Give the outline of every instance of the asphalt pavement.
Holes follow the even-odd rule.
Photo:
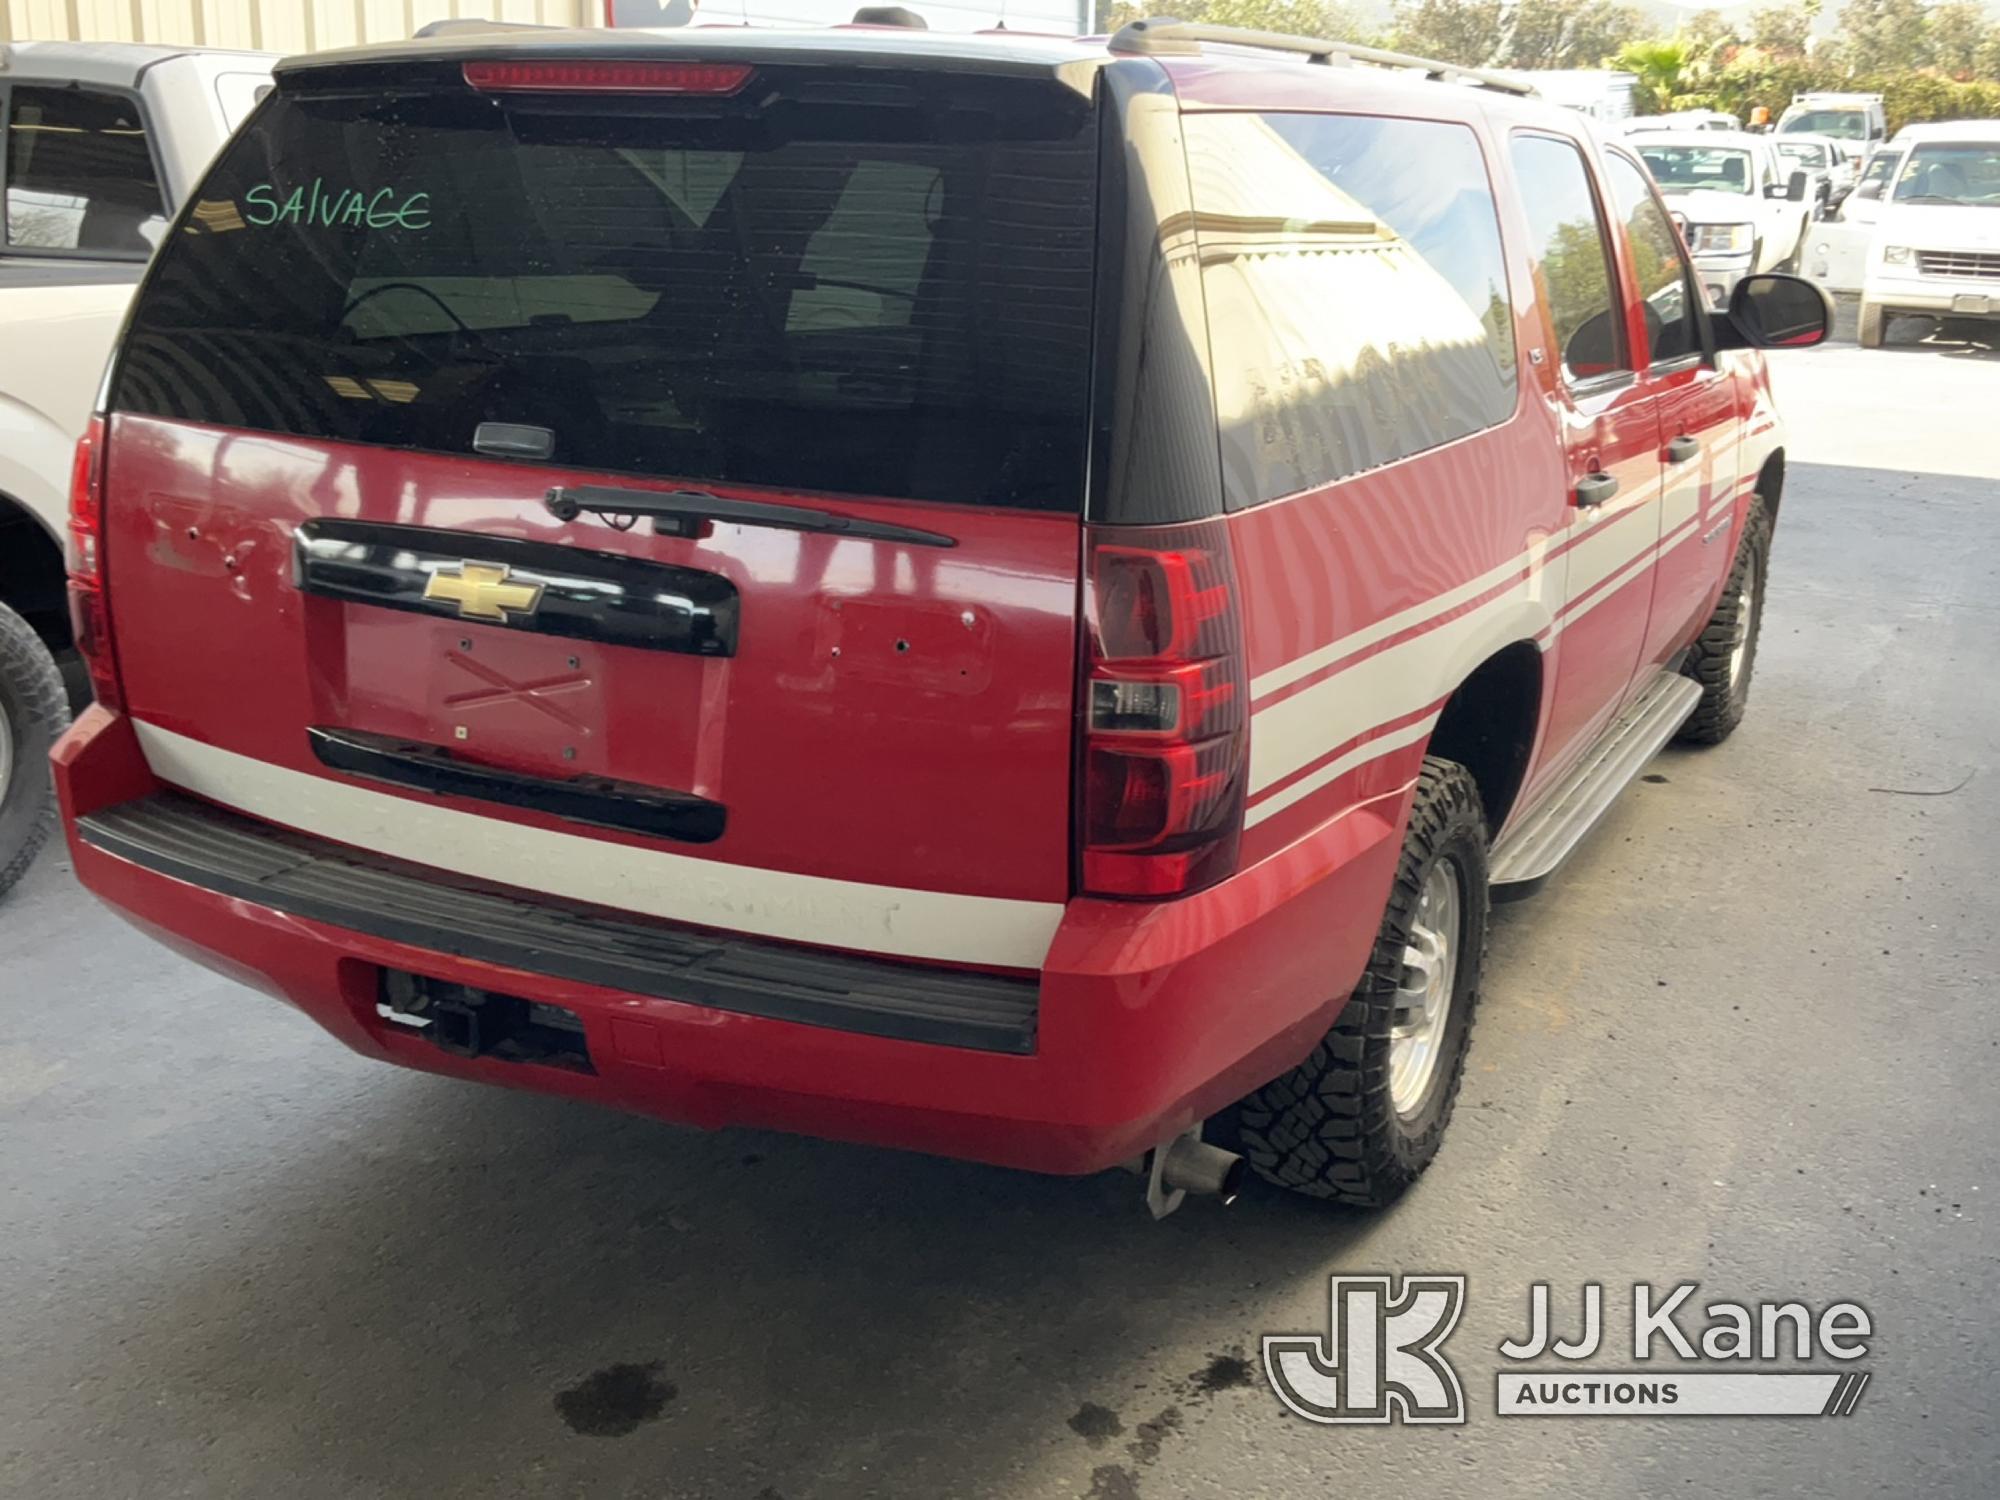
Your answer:
[[[1665,753],[1542,895],[1499,916],[1462,1105],[1440,1162],[1404,1203],[1372,1219],[1263,1194],[1150,1222],[1131,1177],[1059,1180],[746,1131],[711,1135],[388,1069],[351,1056],[292,1011],[153,945],[82,894],[57,850],[0,907],[0,1495],[35,1500],[198,1497],[610,1496],[754,1500],[938,1497],[1889,1495],[2000,1494],[1992,1377],[2000,1370],[2000,1030],[1993,1024],[2000,878],[2000,355],[1961,345],[1793,352],[1777,361],[1794,451],[1749,719],[1724,747]],[[1565,1323],[1586,1281],[1606,1287],[1608,1344],[1625,1339],[1631,1285],[1691,1281],[1709,1298],[1860,1302],[1872,1316],[1868,1391],[1852,1416],[1801,1420],[1497,1417],[1498,1342],[1524,1330],[1529,1283],[1547,1281]],[[1326,1329],[1330,1274],[1464,1273],[1468,1306],[1447,1347],[1470,1401],[1465,1426],[1319,1427],[1284,1412],[1256,1368],[1262,1334]]]

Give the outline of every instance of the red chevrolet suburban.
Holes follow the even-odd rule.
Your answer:
[[[480,32],[296,59],[184,208],[146,279],[74,474],[71,603],[98,697],[54,756],[75,870],[96,894],[170,946],[286,1000],[371,1057],[715,1126],[744,1123],[1071,1174],[1148,1161],[1156,1211],[1188,1191],[1233,1192],[1242,1169],[1328,1200],[1385,1203],[1433,1159],[1463,1071],[1491,900],[1533,888],[1667,739],[1721,740],[1743,713],[1786,457],[1758,344],[1817,342],[1827,303],[1807,282],[1752,276],[1714,317],[1638,159],[1514,81],[1311,39],[1146,21],[1104,40],[900,31]]]

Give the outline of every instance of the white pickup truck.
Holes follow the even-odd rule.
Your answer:
[[[1653,175],[1685,235],[1706,300],[1714,307],[1726,306],[1734,284],[1751,273],[1795,270],[1806,244],[1814,207],[1809,176],[1777,156],[1770,138],[1738,131],[1645,132],[1629,139]]]
[[[87,691],[72,668],[72,689],[57,666],[72,656],[62,549],[72,457],[134,289],[171,216],[223,142],[268,88],[274,54],[133,45],[25,42],[0,44],[0,105],[6,133],[0,168],[5,210],[0,245],[0,893],[17,880],[49,831],[51,806],[46,756],[76,697]]]

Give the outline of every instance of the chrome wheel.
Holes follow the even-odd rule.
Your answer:
[[[1728,667],[1728,685],[1732,694],[1740,683],[1746,666],[1755,618],[1755,609],[1759,579],[1758,559],[1754,550],[1746,553],[1742,580],[1735,600],[1734,621]]]
[[[1420,1112],[1437,1071],[1452,1006],[1462,922],[1461,880],[1454,860],[1442,857],[1428,871],[1403,956],[1403,978],[1397,994],[1390,1034],[1389,1067],[1390,1103],[1400,1117],[1409,1118]]]

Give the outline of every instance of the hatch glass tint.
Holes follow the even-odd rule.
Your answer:
[[[278,94],[224,154],[165,251],[135,317],[114,390],[115,409],[212,425],[465,454],[481,422],[550,428],[556,464],[704,482],[1073,511],[1082,497],[1091,309],[1095,137],[1088,101],[1053,83],[948,76],[833,87],[798,70],[760,70],[758,83],[733,101],[480,95],[461,84]]]

